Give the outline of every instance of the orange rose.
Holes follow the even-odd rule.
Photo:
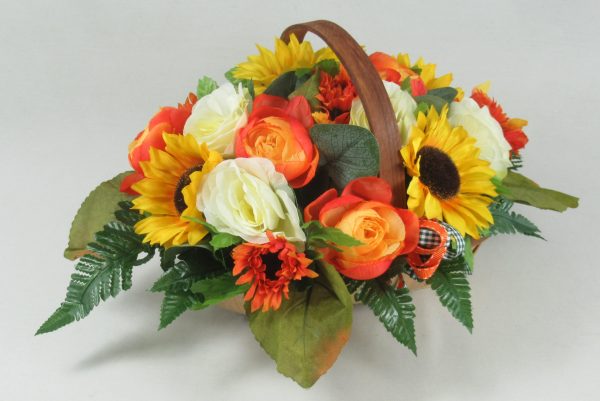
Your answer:
[[[400,65],[400,63],[393,57],[387,54],[380,52],[375,52],[369,56],[369,58],[375,68],[379,73],[382,80],[393,82],[399,85],[403,83],[406,78],[410,78],[411,94],[414,96],[421,96],[426,94],[427,90],[424,83],[418,74],[409,68]]]
[[[163,137],[163,133],[178,134],[182,134],[184,125],[191,113],[192,107],[198,99],[194,94],[190,93],[187,98],[184,104],[179,104],[178,107],[162,107],[152,118],[145,129],[139,133],[129,146],[129,161],[135,172],[124,179],[121,185],[121,191],[134,195],[138,194],[130,187],[145,177],[140,166],[140,161],[146,161],[150,159],[150,148],[165,149],[165,144]]]
[[[308,101],[303,96],[298,96],[289,101],[280,97],[263,94],[256,97],[253,103],[253,108],[246,126],[240,130],[236,138],[235,149],[236,157],[262,157],[271,160],[275,166],[276,170],[284,175],[291,187],[297,188],[303,187],[311,181],[315,174],[319,159],[319,154],[309,135],[309,131],[314,123]]]
[[[305,208],[304,217],[306,221],[317,220],[325,227],[334,227],[364,243],[354,247],[342,247],[342,252],[326,250],[325,259],[342,274],[352,279],[366,280],[378,277],[386,271],[397,256],[411,252],[416,248],[419,238],[419,221],[416,215],[409,210],[396,208],[391,205],[392,194],[390,185],[384,180],[376,177],[363,177],[351,181],[339,196],[334,188],[327,191]]]

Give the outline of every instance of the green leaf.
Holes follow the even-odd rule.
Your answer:
[[[443,260],[433,276],[425,281],[437,294],[443,306],[445,306],[456,319],[460,322],[472,333],[473,323],[470,290],[466,275],[466,268],[464,259],[458,258],[450,261]]]
[[[154,248],[142,242],[142,237],[136,234],[132,227],[119,221],[115,221],[105,225],[103,230],[97,233],[95,242],[88,244],[89,253],[80,258],[75,267],[76,272],[72,274],[65,301],[61,305],[54,313],[39,329],[36,334],[40,334],[50,332],[74,321],[79,320],[88,315],[93,308],[110,297],[114,297],[122,290],[128,290],[131,286],[131,278],[133,266],[140,264],[150,258],[154,252]],[[148,256],[140,260],[137,256],[146,252]]]
[[[364,281],[350,281],[349,290],[354,293],[354,297],[359,301],[368,306],[379,319],[385,327],[399,342],[407,347],[416,355],[417,353],[414,322],[415,314],[415,307],[409,294],[408,288],[396,288],[379,279]]]
[[[75,216],[71,226],[68,245],[64,252],[64,257],[73,261],[88,252],[85,246],[94,240],[94,234],[102,229],[104,225],[113,220],[114,220],[114,214],[118,207],[119,202],[133,199],[130,195],[123,193],[119,190],[122,180],[131,173],[130,171],[122,173],[111,179],[102,183],[93,190],[84,201]]]
[[[234,76],[236,67],[234,67],[225,73],[225,78],[236,87],[241,83],[243,87],[247,89],[251,97],[254,98],[255,96],[254,84],[252,80],[246,79],[239,79]]]
[[[339,74],[340,70],[339,64],[336,60],[332,59],[324,59],[326,60],[322,60],[316,64],[317,69],[326,73],[332,76],[335,76]]]
[[[205,307],[219,303],[223,301],[244,293],[249,289],[250,284],[242,285],[237,285],[236,282],[237,278],[228,273],[216,277],[204,279],[194,282],[191,288],[191,292],[202,296],[200,306]]]
[[[423,103],[427,105],[429,109],[432,105],[436,109],[438,113],[441,113],[443,107],[449,103],[443,98],[427,93],[429,94],[414,97],[415,101],[419,104]]]
[[[474,271],[474,255],[472,245],[471,237],[467,236],[466,238],[465,236],[465,250],[463,256],[465,263],[468,268],[470,274]]]
[[[250,327],[257,340],[265,350],[275,361],[279,372],[291,378],[303,387],[307,388],[313,385],[334,363],[350,335],[352,320],[352,298],[338,273],[330,266],[322,266],[315,284],[304,291],[290,290],[290,300],[285,300],[277,311],[249,313]]]
[[[264,93],[269,95],[282,97],[287,99],[290,94],[294,91],[296,87],[297,77],[294,71],[290,71],[281,75],[272,82],[267,88]]]
[[[218,88],[218,83],[210,77],[205,76],[198,80],[196,93],[198,100],[205,96],[211,93]]]
[[[528,178],[516,172],[509,170],[502,182],[503,187],[507,189],[508,193],[504,194],[504,197],[515,202],[533,206],[542,209],[547,209],[562,212],[569,208],[574,208],[578,207],[579,198],[557,191],[543,188]]]
[[[338,250],[338,248],[334,245],[350,247],[362,245],[362,242],[336,228],[330,227],[325,227],[320,224],[320,222],[315,220],[305,223],[302,227],[306,234],[308,247],[315,249],[318,249],[328,247]]]
[[[318,124],[311,127],[310,135],[319,149],[321,158],[320,164],[324,164],[337,189],[341,190],[353,179],[366,176],[376,176],[379,172],[379,164],[380,158],[379,149],[376,139],[370,131],[361,127],[349,125],[323,124]]]
[[[319,93],[319,84],[320,80],[318,74],[314,74],[305,82],[299,87],[290,94],[289,97],[290,99],[297,96],[302,96],[306,98],[311,106],[313,110],[314,110],[320,107],[320,102],[316,97]]]
[[[212,236],[212,238],[209,243],[215,251],[220,249],[227,248],[232,247],[230,246],[236,245],[242,242],[242,240],[240,237],[227,233],[219,233]]]
[[[510,234],[520,233],[525,235],[545,239],[541,236],[541,232],[537,226],[525,217],[511,210],[513,203],[502,198],[500,198],[501,200],[491,205],[490,210],[494,220],[494,224],[489,229],[489,235]]]
[[[458,92],[455,88],[449,87],[442,87],[444,88],[439,88],[428,90],[427,95],[434,96],[438,97],[442,99],[447,103],[451,103],[456,97],[458,93]]]
[[[159,331],[169,325],[184,312],[188,309],[192,308],[198,301],[194,295],[178,293],[166,293],[161,305]]]

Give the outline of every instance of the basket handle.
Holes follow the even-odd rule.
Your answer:
[[[405,172],[400,153],[401,139],[392,105],[380,77],[362,48],[347,31],[331,21],[321,20],[292,25],[285,29],[280,38],[288,44],[291,33],[295,35],[301,43],[308,31],[315,34],[323,40],[332,50],[346,69],[364,107],[370,127],[378,142],[380,149],[380,176],[392,186],[393,205],[403,208],[407,208],[406,199]]]

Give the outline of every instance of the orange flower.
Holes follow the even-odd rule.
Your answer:
[[[355,280],[368,280],[379,276],[385,272],[397,256],[412,252],[418,244],[419,234],[419,220],[413,212],[391,206],[392,193],[391,188],[385,180],[375,177],[362,177],[350,182],[339,197],[334,189],[327,191],[306,207],[304,213],[305,221],[318,220],[324,227],[334,227],[362,242],[362,245],[351,247],[341,247],[342,251],[325,250],[325,259],[334,266],[342,274]]]
[[[339,74],[333,76],[321,71],[319,89],[319,93],[315,98],[320,101],[324,108],[325,117],[328,122],[332,122],[340,124],[349,124],[349,112],[352,106],[352,102],[356,96],[355,89],[350,79],[346,70],[341,65]]]
[[[163,138],[163,133],[178,134],[182,134],[185,122],[191,114],[191,110],[197,99],[196,95],[190,93],[187,98],[184,104],[179,104],[178,107],[162,107],[152,118],[145,129],[139,133],[129,146],[129,161],[135,172],[124,179],[121,185],[121,191],[137,196],[137,192],[132,189],[132,185],[144,178],[143,172],[140,166],[140,162],[150,160],[150,148],[156,148],[162,150],[166,147]]]
[[[513,154],[518,154],[520,149],[524,148],[528,141],[528,138],[522,129],[528,122],[525,120],[514,118],[509,118],[504,112],[501,106],[494,100],[488,96],[484,88],[475,88],[472,93],[471,97],[480,107],[487,106],[491,115],[501,126],[506,140],[511,145]]]
[[[412,96],[421,96],[427,94],[427,89],[421,77],[416,72],[409,68],[400,64],[397,59],[387,54],[380,52],[375,52],[369,56],[369,58],[383,80],[393,82],[399,85],[403,83],[406,78],[410,78],[411,92]]]
[[[236,138],[235,153],[237,157],[263,157],[272,161],[277,171],[284,175],[291,187],[296,188],[303,187],[311,181],[315,174],[319,159],[319,154],[309,135],[309,130],[314,124],[308,101],[303,96],[298,96],[289,101],[280,97],[263,94],[256,97],[253,103],[253,108],[247,125],[241,129]]]
[[[289,283],[294,280],[300,280],[304,277],[314,278],[319,275],[308,268],[313,261],[305,257],[304,253],[298,253],[296,247],[283,237],[275,238],[271,232],[266,232],[270,242],[264,244],[244,243],[235,247],[232,252],[232,257],[234,261],[233,276],[246,272],[237,279],[236,284],[240,285],[251,283],[250,289],[245,293],[244,301],[251,301],[251,311],[253,312],[261,308],[264,313],[271,309],[276,310],[280,307],[282,300],[282,295],[289,300]]]

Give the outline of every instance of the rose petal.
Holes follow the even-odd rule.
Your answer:
[[[326,191],[313,201],[309,205],[305,207],[304,212],[304,221],[310,221],[318,219],[320,212],[324,205],[338,197],[338,192],[332,188]]]
[[[347,195],[351,195],[359,197],[365,200],[369,200],[381,202],[386,204],[390,204],[392,200],[392,191],[390,186],[384,179],[376,177],[361,177],[349,182],[342,192],[342,196]]]

